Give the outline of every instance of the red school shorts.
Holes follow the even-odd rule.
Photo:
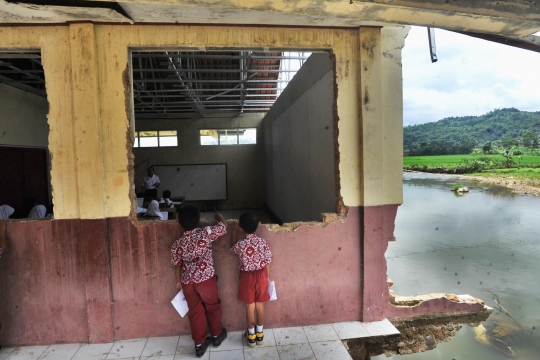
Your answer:
[[[268,278],[266,268],[254,271],[240,271],[240,279],[237,299],[247,304],[251,304],[255,302],[266,302],[270,300],[270,297],[268,291]]]

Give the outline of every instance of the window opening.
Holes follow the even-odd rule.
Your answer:
[[[159,201],[164,190],[171,190],[172,196],[197,205],[202,209],[215,209],[235,211],[257,209],[268,215],[270,211],[263,209],[265,202],[278,216],[263,222],[321,221],[321,213],[335,212],[339,190],[336,181],[334,134],[334,68],[328,52],[287,49],[260,51],[244,49],[171,50],[163,51],[145,49],[144,51],[132,50],[131,61],[133,91],[135,176],[136,188],[140,188],[150,166],[154,165],[161,184],[154,192]],[[191,181],[184,179],[170,180],[182,175],[197,174],[197,166],[201,165],[198,174],[203,174],[214,165],[220,171],[223,163],[226,176],[209,176]],[[219,201],[212,202],[212,189],[223,188],[222,179],[226,179],[226,196],[221,192],[213,196]],[[176,145],[178,150],[166,151],[158,148]],[[209,184],[205,191],[194,190],[203,183]],[[311,61],[311,69],[305,70],[300,77],[295,77]],[[271,171],[267,167],[275,164],[276,168]],[[287,91],[287,86],[294,86],[293,90]],[[286,208],[294,208],[288,215]],[[287,189],[287,193],[275,189]],[[288,98],[280,101],[282,95]],[[269,111],[276,106],[276,112]]]
[[[237,129],[204,129],[199,131],[200,140],[200,144],[204,146],[207,145],[236,145],[257,144],[256,134],[257,136],[257,128],[239,128]]]
[[[47,121],[48,105],[46,93],[44,72],[39,51],[5,51],[0,53],[0,113],[7,116],[0,116],[0,129],[4,130],[4,135],[0,137],[0,176],[3,180],[0,189],[0,205],[7,205],[11,209],[8,214],[10,219],[41,218],[48,216],[52,217],[52,197],[50,183],[50,157],[48,149],[48,139],[49,129]]]
[[[173,147],[178,146],[177,130],[161,130],[159,131],[147,131],[135,132],[135,138],[133,147]]]

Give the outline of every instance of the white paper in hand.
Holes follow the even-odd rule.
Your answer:
[[[269,281],[268,286],[268,292],[270,296],[270,301],[275,300],[277,300],[277,296],[276,292],[275,283],[274,281]]]
[[[181,291],[175,296],[171,302],[174,307],[183,318],[186,315],[189,310],[187,302],[184,295],[183,290],[179,290]]]

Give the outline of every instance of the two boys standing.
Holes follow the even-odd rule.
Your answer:
[[[178,209],[178,216],[179,222],[184,231],[181,237],[175,241],[171,249],[171,260],[175,268],[177,290],[183,289],[189,309],[188,315],[197,357],[202,357],[210,345],[217,347],[227,338],[227,332],[221,323],[222,313],[212,255],[212,242],[217,240],[227,232],[227,224],[222,215],[216,214],[217,225],[202,227],[198,227],[200,216],[199,210],[193,206],[188,206]],[[248,326],[244,336],[249,346],[262,345],[264,338],[263,330],[264,314],[264,303],[270,299],[268,292],[269,264],[272,260],[272,255],[266,241],[254,234],[258,226],[258,220],[255,215],[247,213],[241,216],[239,220],[231,225],[232,243],[231,253],[239,256],[240,262],[240,283],[238,293],[238,299],[246,304],[246,314]],[[245,237],[236,243],[236,234],[239,230]],[[207,337],[206,328],[208,322],[212,337]],[[255,309],[257,313],[257,322],[255,322]]]

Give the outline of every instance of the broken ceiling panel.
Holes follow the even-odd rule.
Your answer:
[[[126,23],[133,23],[130,19],[111,8],[63,6],[39,5],[39,1],[36,1],[37,4],[20,3],[14,3],[4,0],[0,0],[0,23],[14,24],[29,23],[35,24],[48,23],[62,23],[70,21],[84,21],[103,22]]]

